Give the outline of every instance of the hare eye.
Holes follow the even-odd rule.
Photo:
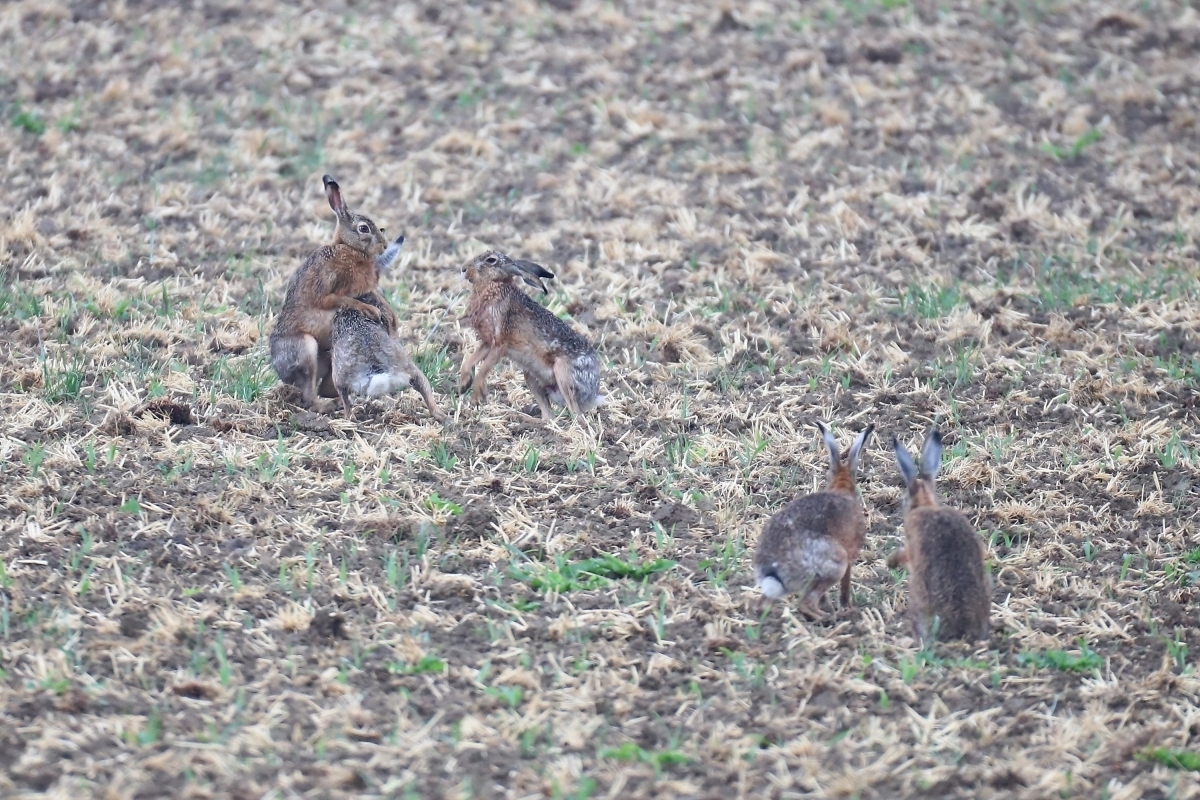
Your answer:
[[[486,261],[489,265],[493,265],[497,264],[497,258],[494,256],[489,256]]]
[[[360,224],[358,227],[358,232],[362,234],[368,234],[370,231],[369,227],[365,224]]]

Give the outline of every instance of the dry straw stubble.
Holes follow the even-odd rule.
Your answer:
[[[0,458],[5,516],[0,532],[0,795],[19,796],[690,796],[1197,796],[1180,760],[1137,758],[1146,747],[1187,750],[1196,718],[1195,424],[1197,361],[1197,14],[1178,3],[1151,2],[1120,11],[1098,4],[748,3],[725,16],[703,3],[188,4],[27,1],[0,7],[1,221]],[[548,303],[598,345],[610,402],[591,426],[545,431],[514,426],[505,410],[532,400],[509,364],[492,373],[493,402],[433,426],[414,393],[364,404],[357,422],[299,413],[266,369],[265,334],[289,273],[331,230],[317,178],[327,170],[354,188],[355,206],[410,242],[385,291],[401,313],[401,335],[448,405],[458,361],[474,340],[461,322],[463,261],[491,246],[548,265],[559,278]],[[949,435],[940,489],[988,537],[996,600],[987,648],[920,651],[907,635],[902,582],[882,562],[898,541],[898,482],[886,453],[868,448],[859,475],[870,525],[849,612],[813,626],[784,610],[760,619],[747,556],[766,518],[823,474],[825,456],[805,428],[813,416],[912,440],[937,417]]]

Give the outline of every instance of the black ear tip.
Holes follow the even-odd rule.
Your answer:
[[[819,420],[815,420],[813,424],[823,436],[825,434],[828,432],[824,424]]]
[[[394,244],[400,245],[404,243],[405,237],[402,233],[394,240]]]
[[[891,438],[892,446],[894,450],[901,450],[902,446],[897,437],[894,434]]]
[[[930,433],[930,438],[935,444],[940,446],[942,442],[942,437],[940,433],[937,429],[933,429]]]
[[[526,260],[518,260],[513,262],[516,267],[525,272],[536,276],[540,278],[551,279],[555,278],[554,274],[539,264]]]
[[[322,177],[323,185],[327,188],[339,188],[336,182],[330,175],[326,174]]]

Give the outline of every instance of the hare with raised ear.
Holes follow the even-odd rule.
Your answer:
[[[281,381],[299,387],[308,406],[317,408],[319,396],[332,397],[330,354],[332,330],[336,313],[343,309],[352,309],[376,322],[382,320],[390,334],[396,327],[395,315],[388,306],[385,311],[359,300],[359,296],[376,291],[380,268],[376,260],[386,252],[387,244],[381,231],[372,220],[347,208],[337,183],[326,174],[323,181],[327,199],[337,219],[332,243],[315,250],[289,279],[283,306],[270,336],[271,364]]]
[[[516,279],[545,290],[542,281],[554,277],[553,273],[532,262],[512,259],[504,253],[489,251],[468,262],[464,271],[472,287],[466,316],[480,340],[480,347],[463,361],[459,377],[459,392],[470,390],[473,402],[481,403],[485,397],[487,374],[506,354],[519,366],[540,410],[542,423],[552,419],[552,404],[565,405],[575,416],[605,404],[606,398],[599,391],[599,361],[595,349],[580,335],[555,315],[537,303],[516,286]]]
[[[818,619],[824,616],[819,608],[820,599],[834,583],[841,582],[840,597],[842,608],[850,605],[851,566],[865,541],[866,519],[856,488],[855,472],[862,449],[875,427],[869,424],[855,439],[846,458],[842,460],[835,437],[818,421],[817,426],[829,452],[830,464],[825,490],[793,499],[769,520],[760,538],[754,558],[756,580],[766,599],[773,600],[792,593],[799,593],[803,596],[798,608],[809,618]]]
[[[896,437],[892,442],[897,465],[907,485],[903,500],[904,514],[905,548],[890,554],[887,564],[891,567],[907,566],[909,573],[908,607],[915,635],[922,641],[957,639],[973,641],[989,638],[990,589],[985,567],[985,546],[970,522],[960,511],[942,505],[935,492],[935,478],[941,462],[942,446],[940,433],[932,428],[924,440],[920,469]]]
[[[382,323],[371,319],[354,309],[343,309],[336,314],[332,335],[332,377],[347,419],[352,417],[351,395],[378,397],[412,387],[419,392],[434,419],[442,422],[447,418],[436,403],[428,380],[413,361],[395,333],[389,334]],[[401,235],[376,259],[379,270],[386,270],[399,252],[404,239]],[[391,313],[386,301],[377,291],[359,296],[358,300],[383,312]]]

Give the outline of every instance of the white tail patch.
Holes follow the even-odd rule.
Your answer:
[[[402,373],[377,373],[372,375],[360,394],[375,398],[396,392],[409,386],[408,376]]]
[[[391,375],[384,373],[372,375],[367,387],[365,394],[370,397],[379,397],[389,393],[391,386]]]
[[[783,584],[775,577],[771,575],[758,575],[758,583],[760,588],[766,597],[773,600],[782,597],[785,593]]]
[[[598,394],[593,401],[593,407],[597,407],[606,405],[608,401],[607,396],[602,394]]]

